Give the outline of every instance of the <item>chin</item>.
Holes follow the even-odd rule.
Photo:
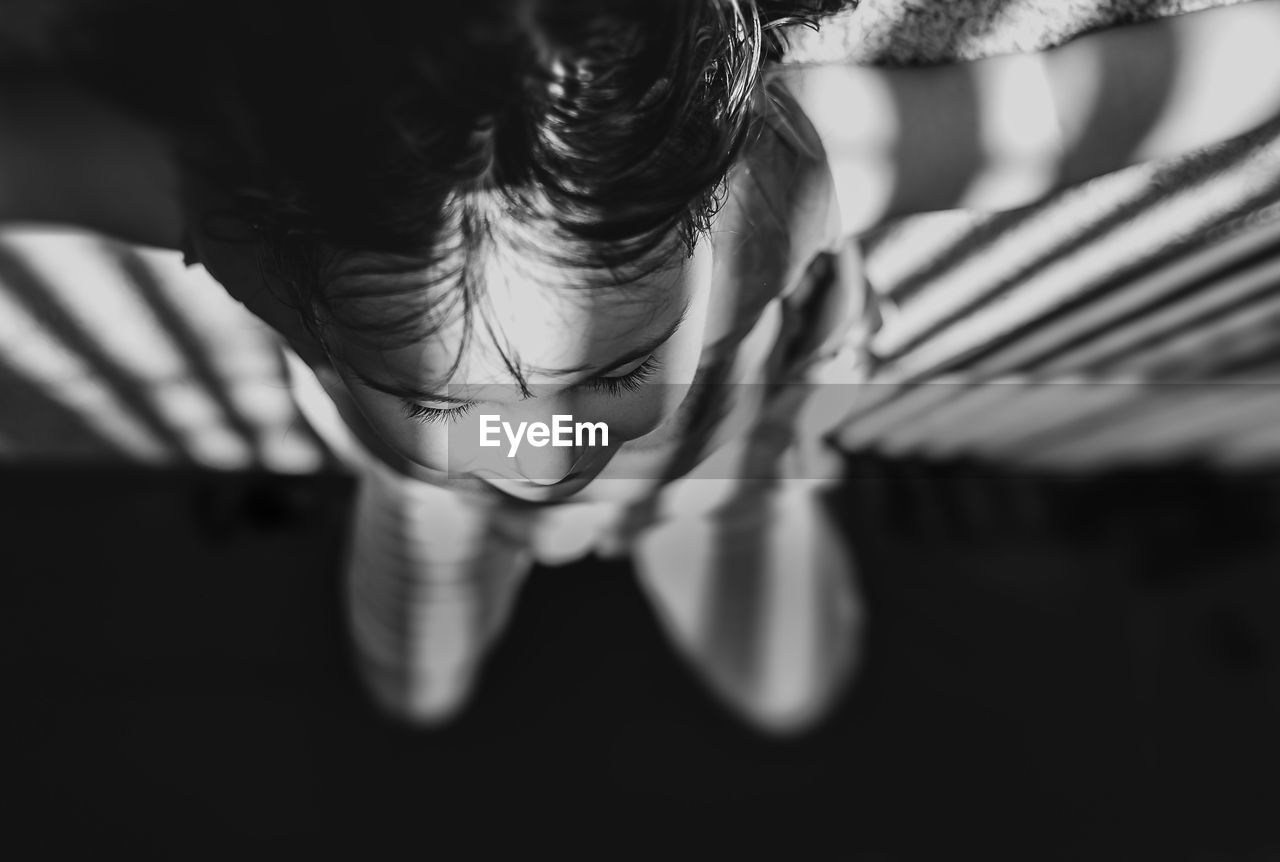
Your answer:
[[[589,473],[573,474],[553,484],[543,484],[489,475],[476,475],[482,482],[505,495],[525,502],[540,503],[560,502],[568,499],[582,490],[594,480],[596,470]]]

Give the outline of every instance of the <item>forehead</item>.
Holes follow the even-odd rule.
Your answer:
[[[528,268],[492,263],[483,268],[483,285],[474,305],[425,338],[412,344],[384,349],[343,339],[339,331],[334,339],[341,359],[362,377],[401,385],[430,387],[445,384],[511,384],[515,377],[511,365],[518,367],[521,378],[534,379],[606,362],[676,323],[699,284],[697,269],[679,253],[667,265],[623,283],[580,286],[580,279],[559,276],[553,271],[531,272]]]

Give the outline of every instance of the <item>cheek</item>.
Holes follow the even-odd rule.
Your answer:
[[[373,432],[396,453],[421,466],[437,470],[447,470],[451,429],[449,425],[426,423],[407,417],[396,399],[378,397],[358,388],[350,393],[360,412]]]
[[[570,411],[576,416],[609,423],[612,441],[619,443],[637,439],[653,432],[669,419],[676,415],[691,390],[699,365],[702,345],[701,319],[696,315],[691,326],[677,334],[659,353],[662,365],[651,378],[634,391],[618,395],[601,392],[585,393],[574,398]]]
[[[588,393],[577,397],[571,406],[575,416],[609,424],[612,442],[619,443],[637,439],[653,432],[677,413],[691,389],[694,369],[686,371],[666,365],[651,379],[634,391],[616,395],[603,392]]]
[[[614,445],[644,436],[659,427],[678,408],[680,396],[676,390],[687,388],[658,384],[647,384],[637,391],[620,396],[600,395],[589,400],[594,402],[581,404],[580,415],[598,417],[598,421],[604,421],[608,424]]]

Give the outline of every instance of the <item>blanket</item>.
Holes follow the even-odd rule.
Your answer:
[[[789,37],[789,62],[849,62],[886,65],[917,65],[969,60],[1001,54],[1038,51],[1059,45],[1088,31],[1241,2],[1237,0],[865,0],[825,20],[818,31],[801,30]]]

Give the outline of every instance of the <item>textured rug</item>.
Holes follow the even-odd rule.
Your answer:
[[[1273,124],[1257,133],[1185,156],[1138,165],[1065,190],[1030,208],[996,215],[954,211],[901,219],[863,238],[867,277],[883,320],[870,345],[876,369],[840,439],[849,450],[946,457],[964,455],[1068,469],[1179,459],[1207,460],[1223,466],[1248,466],[1280,459],[1280,399],[1275,397],[1280,300],[1273,288],[1280,280],[1280,128]],[[799,32],[789,59],[808,63],[927,64],[1049,48],[1088,31],[1227,3],[997,0],[869,0],[833,18],[817,33]]]
[[[796,62],[855,62],[864,64],[915,65],[974,59],[1006,53],[1037,51],[1052,47],[1091,30],[1219,6],[1233,5],[1241,0],[865,0],[825,21],[819,32],[800,31],[793,38],[789,59]]]

